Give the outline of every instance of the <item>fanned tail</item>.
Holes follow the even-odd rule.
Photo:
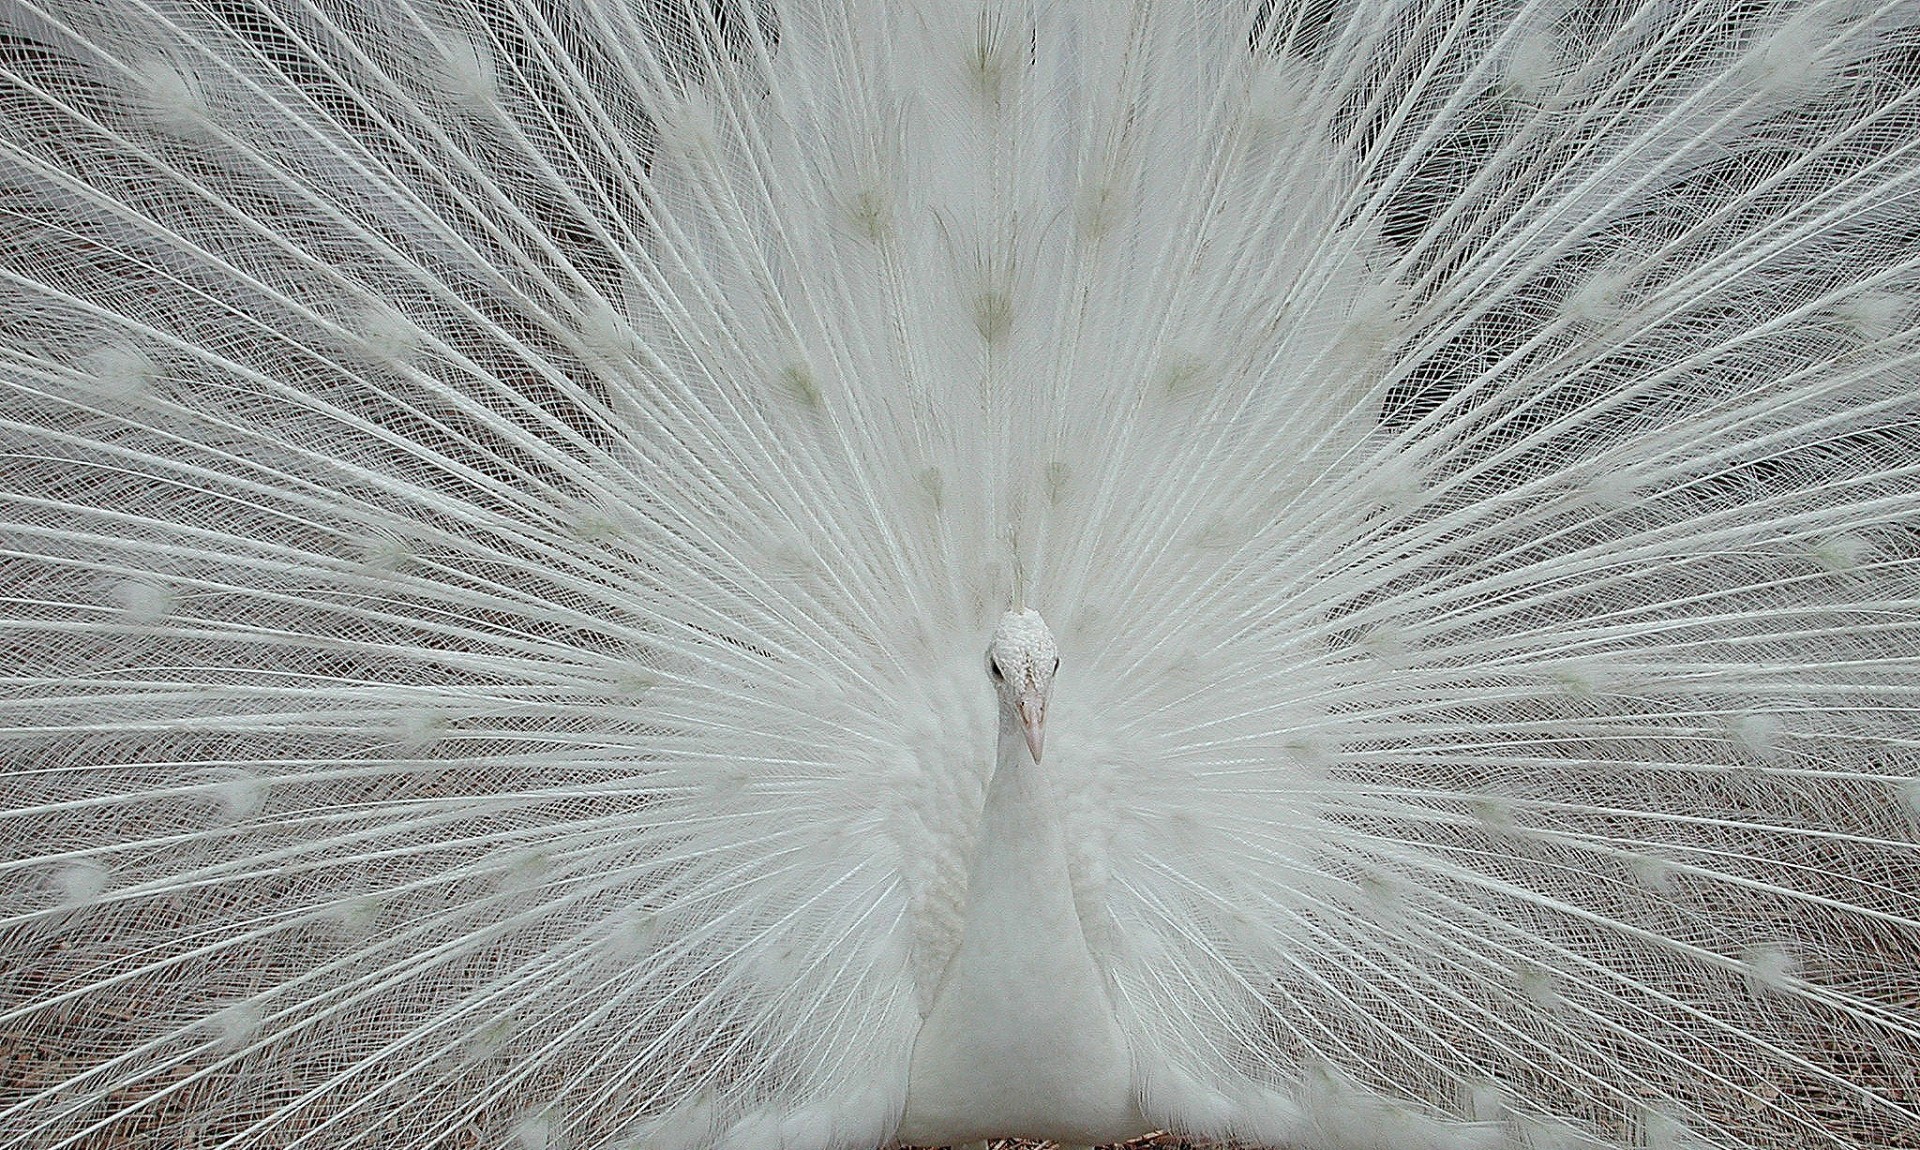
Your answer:
[[[0,1071],[0,1143],[70,1148],[187,1125],[209,1144],[874,1147],[898,1122],[912,1037],[953,944],[994,730],[978,652],[1019,580],[1062,644],[1046,762],[1068,805],[1079,906],[1130,1037],[1145,1112],[1195,1135],[1320,1146],[1886,1146],[1914,1131],[1916,905],[1916,361],[1920,356],[1920,96],[1908,4],[483,4],[370,0],[20,3],[0,14],[0,741],[1,1042],[37,1053],[33,1071]]]

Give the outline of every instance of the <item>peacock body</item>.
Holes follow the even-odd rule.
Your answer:
[[[1920,1146],[1920,10],[1909,3],[1446,0],[885,3],[856,0],[8,0],[0,9],[0,842],[0,1146],[467,1147],[841,1150],[1022,1135],[1085,1143],[1157,1129],[1269,1147],[1722,1150]]]

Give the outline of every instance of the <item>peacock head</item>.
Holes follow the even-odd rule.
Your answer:
[[[1028,608],[1008,611],[998,624],[987,653],[987,672],[993,682],[1003,711],[1016,716],[1024,731],[1027,745],[1036,764],[1041,760],[1044,743],[1044,722],[1053,679],[1060,662],[1055,638],[1038,612]]]

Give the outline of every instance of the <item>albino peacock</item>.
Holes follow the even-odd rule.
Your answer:
[[[1161,1130],[1269,1147],[1710,1150],[1920,1146],[1920,13],[1912,0],[922,0],[0,0],[0,1146],[842,1150],[1020,1136],[1085,1144]]]

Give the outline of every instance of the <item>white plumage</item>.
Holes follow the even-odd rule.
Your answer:
[[[908,1143],[939,1145],[1004,1137],[1009,1130],[1083,1146],[1128,1140],[1150,1132],[1134,1083],[1140,1076],[1079,912],[1058,799],[1041,770],[1048,703],[1060,661],[1056,642],[1037,611],[1009,611],[997,628],[986,659],[999,702],[997,748],[973,849],[967,864],[963,935],[933,985],[933,1000],[914,1038],[905,1109],[896,1137]]]
[[[1906,2],[1196,0],[893,4],[852,0],[13,0],[0,9],[0,728],[0,1146],[478,1146],[834,1150],[1015,1135],[1087,1141],[1157,1128],[1272,1147],[1744,1148],[1920,1145],[1920,753],[1920,12]],[[980,658],[990,639],[1047,672],[1043,745]]]

